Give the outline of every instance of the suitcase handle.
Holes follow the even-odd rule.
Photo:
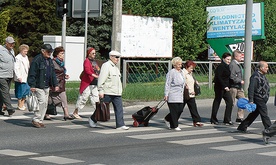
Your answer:
[[[168,101],[163,100],[159,101],[159,103],[154,107],[158,110]]]

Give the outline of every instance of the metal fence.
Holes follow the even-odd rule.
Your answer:
[[[123,60],[123,87],[125,88],[127,83],[139,83],[156,82],[165,81],[165,77],[168,71],[172,68],[172,64],[170,60],[166,61],[150,61],[130,60]],[[208,84],[210,89],[211,87],[212,89],[212,82],[214,74],[215,69],[216,69],[220,62],[214,61],[194,61],[197,65],[194,71],[194,74],[197,79],[202,83]],[[276,81],[276,62],[268,62],[269,66],[269,69],[268,74],[274,75],[275,76],[275,80],[273,81]],[[252,62],[251,65],[251,72],[253,72],[256,68],[256,64],[257,66],[258,62]],[[240,64],[243,66],[243,63]]]

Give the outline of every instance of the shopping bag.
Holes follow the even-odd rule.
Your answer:
[[[50,104],[48,100],[48,104],[46,114],[53,115],[57,115],[56,105],[55,104],[53,100],[52,96],[49,96],[49,97],[51,100]]]
[[[39,109],[39,103],[37,98],[34,93],[35,92],[30,92],[30,94],[26,97],[26,101],[28,109],[30,112],[33,111],[38,111]]]
[[[96,103],[95,118],[95,120],[100,121],[106,121],[110,120],[110,110],[109,103],[103,102],[104,101],[100,101],[100,103]]]

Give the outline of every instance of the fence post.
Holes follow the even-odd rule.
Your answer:
[[[212,64],[213,66],[212,61],[209,61],[209,76],[208,81],[209,79],[208,85],[209,83],[209,89],[212,89]]]
[[[172,68],[171,60],[168,60],[168,70],[169,72]]]
[[[125,72],[127,72],[126,69],[127,68],[126,65],[127,64],[126,60],[123,60],[123,88],[127,87],[126,86],[127,73]]]

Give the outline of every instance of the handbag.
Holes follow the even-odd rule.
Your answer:
[[[34,111],[38,111],[39,109],[39,103],[37,98],[34,93],[35,92],[29,92],[31,93],[27,96],[26,101],[28,109],[30,112]]]
[[[197,96],[201,94],[201,90],[199,85],[195,82],[194,85],[195,96]]]
[[[186,87],[185,85],[183,94],[184,96],[184,100],[189,100],[190,98],[189,91],[190,90],[186,88]]]
[[[50,104],[49,105],[49,101],[48,104],[46,114],[53,115],[57,115],[56,105],[55,104],[53,100],[52,96],[49,96],[51,99],[52,100]]]
[[[79,79],[83,79],[82,78],[84,74],[84,71],[83,70],[79,76]]]
[[[100,121],[106,121],[110,120],[110,110],[109,103],[101,101],[99,102],[101,103],[97,102],[96,105],[95,116],[95,120]]]

